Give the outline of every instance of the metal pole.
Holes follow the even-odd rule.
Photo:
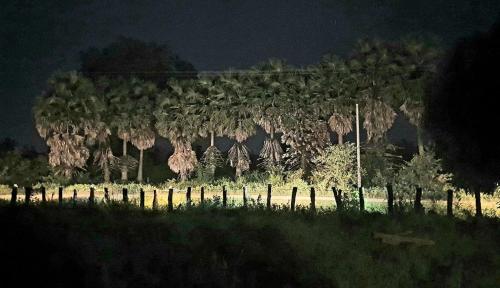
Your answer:
[[[357,182],[358,188],[361,187],[361,168],[360,149],[360,136],[359,117],[359,106],[360,105],[356,104],[356,136],[357,156]]]

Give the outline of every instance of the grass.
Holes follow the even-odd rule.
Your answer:
[[[135,206],[112,203],[108,205],[100,204],[90,208],[82,203],[75,208],[66,202],[61,208],[54,204],[10,207],[4,200],[0,205],[0,224],[4,232],[0,240],[3,265],[3,281],[11,281],[22,287],[29,279],[37,279],[39,287],[461,287],[498,287],[500,280],[500,219],[487,217],[458,219],[437,215],[398,214],[392,217],[379,213],[360,213],[354,210],[341,213],[320,209],[316,215],[302,208],[292,214],[286,208],[269,211],[257,207],[221,209],[213,203],[188,209],[182,207],[169,213],[162,209],[142,211]],[[373,232],[410,235],[435,241],[435,245],[418,247],[412,244],[392,246],[373,239]]]
[[[138,205],[140,188],[145,190],[145,206],[151,209],[153,200],[153,190],[157,190],[158,202],[160,206],[167,206],[167,192],[170,187],[174,187],[173,202],[175,206],[186,204],[186,197],[187,183],[178,183],[174,186],[169,183],[157,186],[142,184],[121,184],[112,183],[95,185],[95,197],[100,202],[104,197],[104,187],[108,187],[111,199],[122,200],[122,187],[128,187],[130,201]],[[454,208],[456,217],[465,217],[475,213],[475,198],[471,195],[460,192],[454,196]],[[485,215],[500,217],[500,195],[482,195],[482,208]],[[273,186],[272,203],[278,205],[290,205],[291,183]],[[372,211],[385,212],[387,200],[379,193],[372,194],[368,192],[365,196],[365,203],[366,209]],[[68,200],[73,197],[73,190],[77,190],[78,197],[82,202],[89,198],[90,184],[74,184],[64,188],[63,198]],[[265,203],[267,192],[267,184],[252,183],[248,188],[249,197],[255,202]],[[316,206],[324,208],[336,208],[332,193],[323,189],[316,189]],[[238,205],[243,203],[242,185],[234,182],[228,182],[226,188],[228,192],[228,200]],[[423,203],[425,208],[442,214],[446,214],[446,201],[442,200],[433,201],[424,198]],[[296,203],[303,206],[308,206],[310,202],[309,193],[309,186],[299,186]],[[222,185],[205,185],[205,199],[212,199],[216,197],[222,197]],[[54,184],[46,184],[48,199],[57,200],[58,194],[58,186]],[[0,185],[0,199],[6,200],[10,199],[11,189],[5,185]],[[192,186],[192,199],[193,203],[199,203],[201,186]],[[40,200],[41,196],[39,190],[32,196],[35,201]],[[21,188],[18,198],[21,202],[24,198],[24,192]]]

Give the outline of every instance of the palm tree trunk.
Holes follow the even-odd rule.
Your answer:
[[[143,179],[143,151],[144,150],[140,149],[139,162],[138,170],[137,181],[140,183],[142,183]]]
[[[236,173],[236,178],[237,178],[241,177],[242,173],[241,169],[238,167],[236,167],[236,171],[235,175]]]
[[[211,131],[210,134],[210,146],[214,146],[214,137],[215,139],[214,131]]]
[[[341,145],[343,144],[343,135],[339,133],[337,133],[338,135],[338,144]]]
[[[121,175],[121,180],[126,181],[128,180],[128,168],[124,165],[122,166]],[[123,156],[127,156],[127,141],[123,140]]]
[[[270,138],[273,139],[274,139],[274,128],[271,124],[270,131]]]
[[[424,153],[424,145],[422,137],[422,129],[419,124],[416,126],[417,132],[417,142],[419,155],[423,155]]]
[[[104,180],[105,183],[109,183],[110,181],[110,171],[108,163],[108,160],[106,160],[104,164],[103,170],[104,176],[103,174]]]

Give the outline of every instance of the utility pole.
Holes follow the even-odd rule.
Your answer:
[[[356,136],[357,156],[357,182],[358,190],[361,186],[361,168],[360,149],[360,135],[359,116],[359,106],[360,105],[356,104]]]

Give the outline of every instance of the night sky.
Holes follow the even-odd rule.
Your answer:
[[[48,77],[53,71],[79,68],[79,52],[92,46],[103,47],[121,35],[167,45],[183,59],[189,61],[199,70],[217,70],[229,68],[244,69],[271,57],[284,59],[297,66],[313,64],[328,52],[346,56],[358,38],[375,37],[392,40],[407,36],[424,36],[438,39],[444,47],[449,47],[458,39],[489,28],[500,14],[500,1],[432,0],[393,1],[371,0],[324,0],[244,1],[240,0],[164,1],[143,0],[139,1],[76,1],[72,0],[60,1],[19,1],[3,0],[0,9],[0,138],[11,137],[23,145],[39,146],[41,142],[35,131],[31,113],[31,107],[36,96],[40,94]]]

